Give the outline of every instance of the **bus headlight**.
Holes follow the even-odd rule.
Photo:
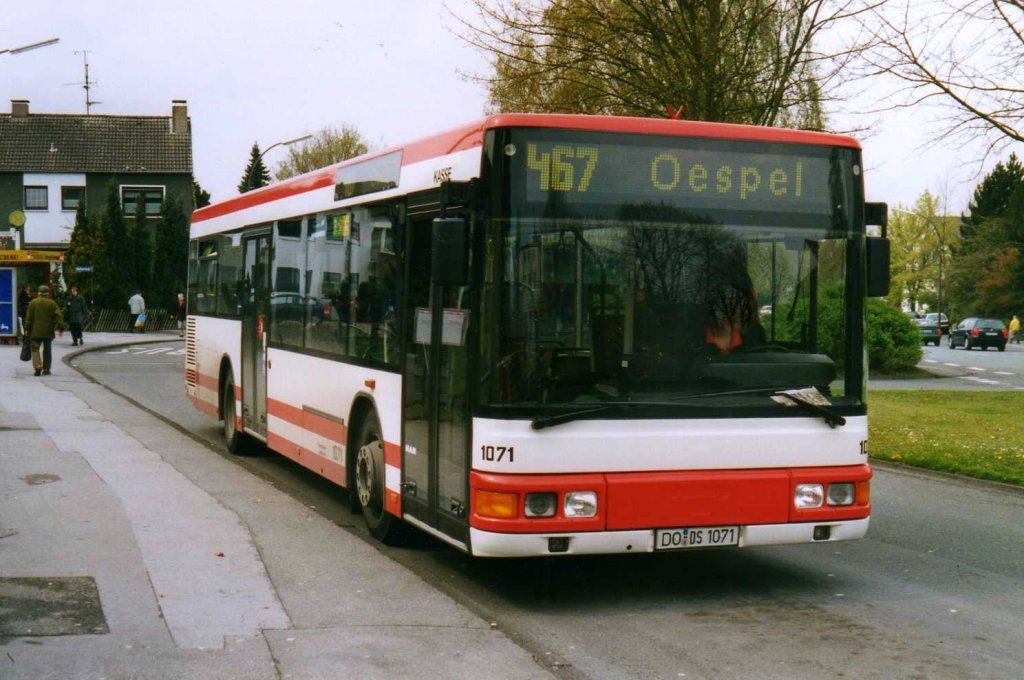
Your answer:
[[[821,507],[824,501],[824,489],[822,484],[816,483],[811,484],[799,484],[795,486],[794,504],[796,508],[804,509]]]
[[[853,505],[855,498],[855,487],[853,483],[832,483],[828,485],[827,498],[827,503],[831,506],[846,506]]]
[[[574,491],[565,493],[564,508],[565,517],[592,517],[596,515],[597,511],[597,493],[593,491]]]
[[[541,517],[552,517],[555,515],[557,506],[557,494],[548,492],[539,493],[535,492],[526,494],[524,512],[526,517],[536,518]]]

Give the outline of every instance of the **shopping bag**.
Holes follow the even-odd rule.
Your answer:
[[[31,342],[29,337],[26,333],[23,337],[22,347],[20,353],[20,360],[25,362],[30,361],[31,357]]]
[[[144,313],[138,315],[135,324],[135,328],[143,328],[147,319],[147,315]]]

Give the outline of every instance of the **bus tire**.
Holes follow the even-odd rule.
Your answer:
[[[377,416],[372,410],[363,417],[355,440],[356,450],[354,461],[354,487],[353,492],[370,534],[387,545],[399,542],[401,520],[387,512],[385,505],[385,478],[384,445]]]
[[[236,423],[237,419],[236,412],[235,387],[230,371],[225,379],[221,393],[221,412],[223,416],[223,431],[226,447],[231,454],[240,455],[246,453],[248,446],[247,435],[237,429]]]

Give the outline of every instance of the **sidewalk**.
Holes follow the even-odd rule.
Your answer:
[[[85,347],[71,347],[69,334],[54,341],[53,375],[34,377],[31,364],[18,361],[18,346],[0,346],[0,680],[57,678],[222,678],[234,680],[298,678],[547,678],[552,677],[505,635],[369,545],[215,452],[80,374],[61,360],[70,354],[116,344],[175,339],[174,334],[87,334]]]

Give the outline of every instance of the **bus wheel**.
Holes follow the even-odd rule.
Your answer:
[[[229,452],[236,455],[245,453],[246,435],[236,429],[236,411],[235,388],[232,378],[229,374],[225,381],[222,392],[223,432],[226,446]]]
[[[371,535],[385,543],[392,543],[397,535],[399,520],[385,510],[385,479],[384,446],[377,417],[373,412],[364,417],[356,441],[358,447],[355,457],[355,492],[361,511]]]

